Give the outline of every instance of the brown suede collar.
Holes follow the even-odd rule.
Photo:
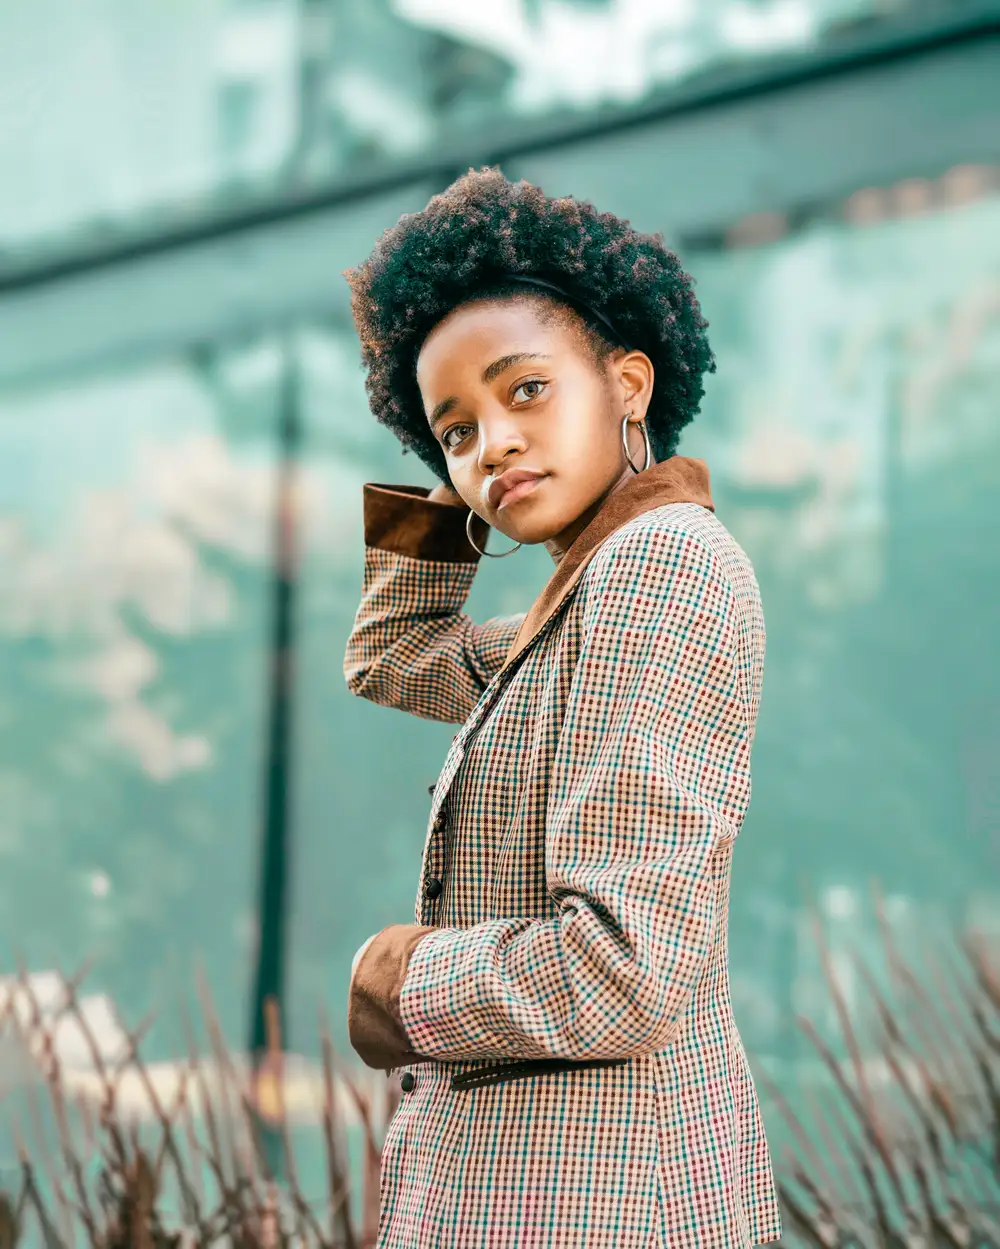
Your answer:
[[[504,663],[504,670],[528,646],[577,584],[587,564],[604,542],[619,528],[641,514],[667,504],[690,502],[714,512],[708,468],[703,460],[675,455],[640,473],[610,497],[587,527],[582,531],[563,556],[549,581],[527,614]]]

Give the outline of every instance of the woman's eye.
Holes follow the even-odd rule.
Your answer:
[[[447,449],[452,449],[460,443],[463,439],[452,440],[452,435],[464,430],[469,430],[470,426],[452,426],[446,431],[442,437],[442,441]]]
[[[523,401],[527,402],[538,397],[545,387],[545,383],[537,379],[532,379],[522,383],[515,389],[513,397],[516,399],[521,392],[527,392],[524,397]]]

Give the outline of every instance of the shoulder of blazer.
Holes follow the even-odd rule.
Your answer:
[[[735,555],[744,555],[733,538],[713,513],[696,504],[683,502],[666,504],[635,517],[610,534],[597,550],[584,571],[583,584],[591,583],[609,574],[609,565],[627,556],[641,560],[652,544],[680,548],[686,544],[700,552],[704,561],[717,566],[719,574],[727,579],[727,566]]]
[[[662,613],[667,614],[673,604],[695,592],[710,612],[727,618],[737,633],[754,627],[754,617],[759,611],[759,591],[750,561],[734,538],[714,514],[695,504],[679,503],[658,507],[626,523],[600,546],[584,571],[578,589],[578,604],[585,617],[604,616],[606,599],[627,602],[630,591],[662,598]]]

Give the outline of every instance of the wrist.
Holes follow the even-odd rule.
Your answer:
[[[366,546],[414,558],[466,564],[478,563],[479,555],[469,543],[465,525],[468,511],[464,504],[443,504],[441,500],[432,500],[425,487],[391,486],[366,482],[363,492],[364,538]],[[473,523],[480,545],[485,541],[489,526],[476,516]]]

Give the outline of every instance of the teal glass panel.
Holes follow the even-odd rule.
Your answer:
[[[804,905],[807,900],[822,913],[838,980],[853,1015],[872,1010],[870,995],[849,958],[852,951],[870,966],[884,965],[872,886],[877,883],[902,951],[912,958],[965,925],[1000,933],[1000,769],[1000,658],[995,644],[1000,616],[1000,428],[995,420],[1000,354],[1000,201],[995,196],[944,212],[859,225],[830,219],[768,246],[685,258],[696,275],[720,369],[709,385],[703,413],[682,448],[712,465],[719,514],[755,560],[768,626],[768,659],[754,760],[755,794],[735,860],[731,934],[734,1005],[748,1047],[786,1074],[809,1071],[813,1054],[794,1027],[795,1014],[808,1015],[832,1041],[838,1030]]]
[[[157,1016],[144,1053],[153,1060],[176,1055],[183,1042],[178,1005],[194,1003],[194,972],[202,964],[228,1041],[242,1045],[247,1023],[259,834],[265,654],[269,615],[273,478],[272,407],[263,437],[236,439],[225,426],[219,398],[201,371],[180,358],[0,398],[0,910],[6,974],[17,950],[37,980],[93,963],[81,991],[132,1027],[151,1009]],[[106,1043],[114,1052],[118,1036],[109,1021]]]

